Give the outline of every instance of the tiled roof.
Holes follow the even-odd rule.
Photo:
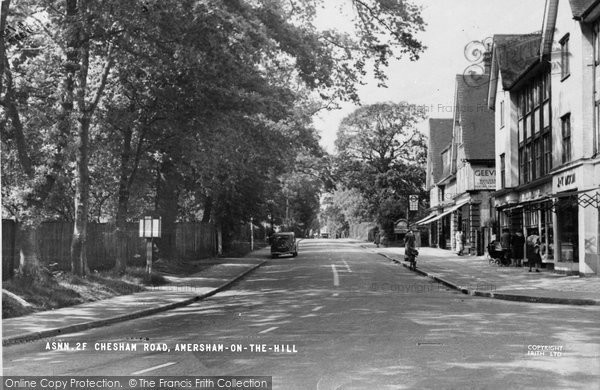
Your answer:
[[[453,119],[447,119],[429,118],[429,134],[428,157],[428,187],[441,180],[443,166],[442,168],[441,152],[450,142],[452,137]]]
[[[494,47],[493,62],[494,60],[493,68],[497,67],[502,77],[502,85],[504,89],[509,89],[528,68],[539,59],[539,52],[542,38],[540,33],[534,34],[508,34],[494,35],[493,39]]]
[[[598,2],[597,0],[569,0],[574,18],[578,19],[582,17],[594,4]]]
[[[457,113],[460,113],[460,123],[462,130],[462,134],[465,156],[466,160],[494,160],[495,153],[494,112],[488,108],[487,101],[489,75],[457,75],[456,80],[456,105]]]

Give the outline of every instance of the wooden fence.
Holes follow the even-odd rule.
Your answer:
[[[127,224],[126,239],[122,241],[118,241],[114,224],[100,223],[88,223],[87,252],[88,266],[93,270],[106,270],[114,267],[118,246],[124,247],[128,265],[144,266],[145,262],[145,240],[139,237],[138,223]],[[44,265],[54,264],[57,269],[70,270],[70,250],[73,228],[73,224],[69,222],[46,222],[41,224],[35,233],[39,248],[41,260]],[[189,222],[191,223],[177,223],[175,231],[176,254],[178,259],[191,260],[216,256],[216,236],[214,226],[210,224]],[[18,250],[20,237],[18,224],[8,220],[3,220],[2,227],[2,256],[3,276],[4,280],[12,276],[12,270],[18,266]]]

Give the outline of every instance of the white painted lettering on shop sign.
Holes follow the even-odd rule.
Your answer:
[[[557,176],[555,178],[555,185],[557,190],[561,190],[570,189],[570,188],[575,186],[576,184],[576,174],[573,172],[572,172]]]
[[[496,170],[492,168],[478,168],[473,170],[474,174],[474,190],[495,190],[496,186]]]

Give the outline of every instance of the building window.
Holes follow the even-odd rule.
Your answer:
[[[518,126],[520,184],[525,184],[544,176],[551,170],[552,150],[550,125],[551,127],[550,88],[550,73],[548,72],[535,78],[517,92]]]
[[[556,211],[558,235],[558,249],[560,257],[560,262],[579,262],[578,253],[579,242],[578,235],[578,213],[577,194],[569,197],[559,199],[556,206],[557,212]]]
[[[570,113],[561,118],[562,136],[563,151],[562,152],[562,162],[563,164],[571,161],[572,155],[571,124],[570,117]]]
[[[505,105],[504,101],[501,101],[500,104],[500,126],[502,129],[505,125]]]
[[[600,101],[595,102],[595,146],[594,150],[596,154],[600,153]]]
[[[593,41],[594,59],[594,68],[596,77],[594,79],[594,91],[595,95],[594,99],[595,105],[595,121],[594,128],[595,126],[594,139],[594,149],[595,153],[600,153],[600,84],[598,76],[600,75],[600,22],[596,22],[594,25]]]
[[[506,170],[505,163],[505,154],[501,154],[500,157],[500,169],[501,183],[501,187],[502,189],[506,187],[505,174],[505,168]]]
[[[563,80],[570,75],[569,56],[569,33],[560,40],[561,50],[561,74]]]

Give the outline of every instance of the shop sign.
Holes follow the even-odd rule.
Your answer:
[[[568,171],[561,174],[557,175],[553,177],[553,182],[556,192],[561,191],[567,190],[575,188],[577,184],[576,181],[576,173],[572,171]]]
[[[496,190],[496,170],[493,168],[476,168],[473,170],[474,174],[474,190]]]
[[[397,222],[394,229],[394,233],[406,233],[408,230],[408,222],[404,219],[402,219],[398,221]]]
[[[519,197],[519,202],[524,202],[537,199],[541,197],[542,193],[541,189],[537,189],[533,191],[529,191],[521,193]]]

